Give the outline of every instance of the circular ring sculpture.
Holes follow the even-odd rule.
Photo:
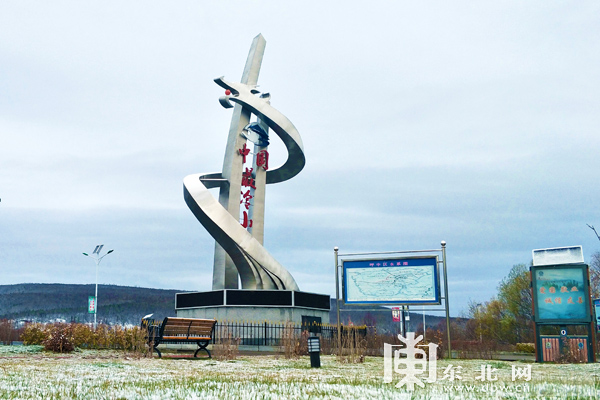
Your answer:
[[[230,183],[221,173],[206,173],[204,174],[193,174],[184,178],[184,198],[189,208],[198,220],[231,258],[239,274],[243,289],[273,289],[299,291],[299,289],[293,277],[239,222],[234,216],[215,199],[208,190],[212,188],[227,188]],[[305,159],[301,137],[289,119],[270,105],[268,99],[257,96],[258,92],[253,86],[225,81],[222,77],[214,80],[218,85],[228,90],[230,94],[219,99],[222,106],[227,108],[233,107],[232,102],[239,104],[256,115],[273,131],[281,138],[288,151],[288,158],[280,167],[266,171],[266,183],[270,184],[285,181],[297,175],[305,166]]]

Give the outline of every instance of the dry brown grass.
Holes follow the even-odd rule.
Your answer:
[[[358,327],[356,328],[351,326],[349,327],[344,327],[341,336],[342,347],[341,352],[338,353],[338,361],[344,363],[363,363],[367,352],[367,338],[366,331],[363,331],[364,327]]]
[[[219,339],[217,343],[213,345],[213,351],[212,353],[215,359],[222,361],[225,360],[235,360],[239,355],[239,350],[240,338],[234,337],[227,327],[225,326],[221,332],[222,334],[221,338]]]
[[[286,359],[296,359],[303,355],[308,355],[308,341],[309,333],[307,330],[303,330],[298,334],[299,329],[298,329],[297,325],[291,322],[287,322],[284,327],[282,337],[283,352]]]

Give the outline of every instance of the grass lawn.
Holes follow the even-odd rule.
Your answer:
[[[363,364],[351,364],[339,363],[334,356],[321,356],[321,369],[311,369],[309,357],[290,360],[275,356],[243,356],[234,361],[198,360],[183,358],[173,359],[141,358],[114,351],[79,351],[69,354],[55,354],[42,351],[39,346],[0,346],[0,399],[273,399],[470,399],[505,399],[595,399],[600,398],[600,364],[579,364],[565,365],[475,360],[437,360],[437,382],[425,383],[423,388],[415,386],[414,391],[395,387],[403,376],[394,372],[392,383],[384,383],[384,359],[368,356]],[[523,368],[531,364],[531,379],[527,382],[524,377],[512,379],[512,366]],[[483,369],[486,381],[477,380]],[[491,382],[487,381],[488,364],[491,378],[496,380]]]

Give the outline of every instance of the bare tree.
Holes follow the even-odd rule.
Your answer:
[[[592,296],[596,298],[600,297],[600,252],[595,252],[592,256],[590,264],[590,270],[589,268],[590,276],[590,280]],[[586,224],[589,228],[593,230],[599,240],[600,240],[600,236],[596,230],[593,225]]]
[[[587,224],[586,224],[589,228],[593,230],[599,240],[600,240],[600,236],[594,227],[594,226]]]
[[[593,298],[600,298],[600,252],[595,252],[592,256],[589,266],[590,282],[591,288],[590,288]]]

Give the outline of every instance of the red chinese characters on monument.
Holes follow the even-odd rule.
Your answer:
[[[253,197],[250,193],[250,188],[246,192],[242,192],[242,198],[239,204],[243,204],[246,209],[243,211],[243,219],[241,225],[245,228],[252,227],[253,223],[252,219],[249,219],[248,213],[246,210],[249,210],[251,204],[250,201]],[[254,168],[246,168],[242,175],[242,181],[241,183],[242,187],[249,187],[256,190],[255,181],[252,174]]]
[[[243,220],[241,224],[244,228],[252,227],[253,221],[250,219],[249,219],[247,211],[243,211]]]
[[[266,150],[261,150],[261,151],[257,153],[257,159],[256,161],[257,167],[262,167],[265,171],[268,170],[268,166],[269,154]]]
[[[238,153],[243,156],[243,163],[246,163],[246,158],[249,154],[250,153],[250,149],[248,149],[246,144],[244,144],[242,149],[238,149]]]
[[[254,168],[245,167],[245,170],[242,174],[241,186],[249,189],[244,192],[242,189],[240,204],[244,206],[245,210],[242,211],[242,220],[241,225],[245,228],[252,227],[253,221],[249,218],[248,211],[252,204],[251,200],[255,197],[251,193],[251,189],[256,189],[255,182],[255,178],[253,175]],[[256,155],[256,167],[261,168],[266,171],[268,170],[269,154],[267,150],[260,150]],[[245,164],[247,160],[247,156],[250,154],[250,150],[245,143],[242,148],[238,150],[238,154],[243,157],[243,163]]]
[[[251,204],[250,201],[253,197],[250,193],[250,192],[249,188],[246,192],[241,191],[242,198],[240,202],[240,204],[243,204],[247,211],[248,210],[249,210]]]
[[[253,175],[252,176],[253,168],[245,168],[245,172],[243,172],[241,185],[244,187],[249,187],[253,189],[256,189],[255,185],[255,181]]]

